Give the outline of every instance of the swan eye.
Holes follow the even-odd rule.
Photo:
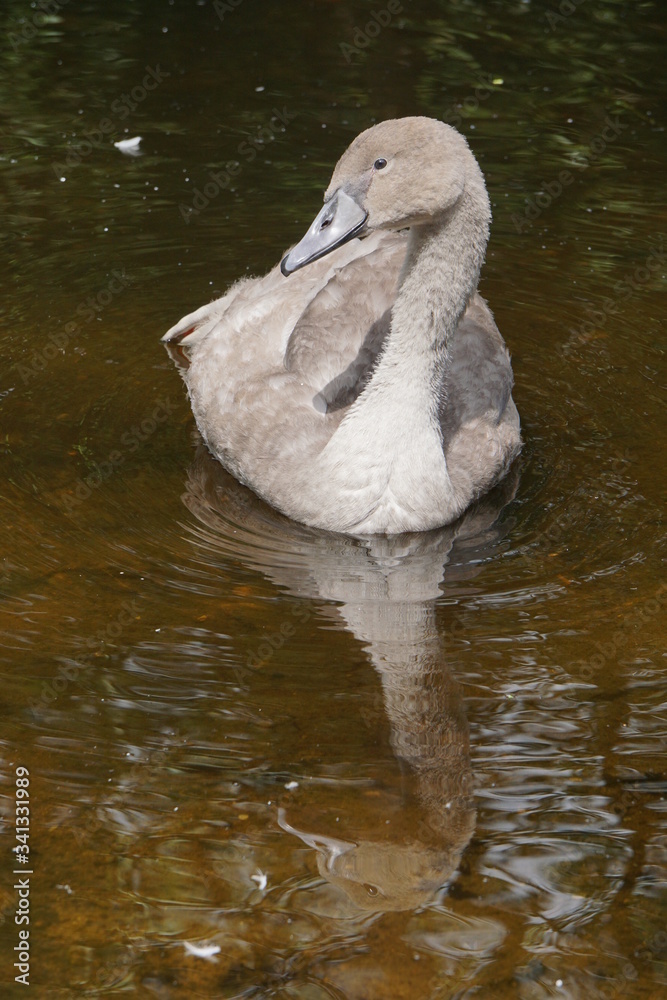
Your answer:
[[[381,157],[377,159],[374,163],[374,170],[381,170],[387,166],[387,160]]]

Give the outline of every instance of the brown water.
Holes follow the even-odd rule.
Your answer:
[[[2,996],[19,995],[14,947],[28,928],[33,996],[369,998],[662,998],[667,982],[664,637],[662,351],[659,292],[664,286],[664,24],[661,3],[588,2],[568,5],[470,2],[381,3],[235,4],[113,0],[51,5],[44,17],[22,0],[2,7],[1,131],[3,372],[0,382],[2,509],[2,853],[0,857],[0,978]],[[526,448],[511,480],[454,528],[395,541],[352,541],[290,524],[228,478],[199,446],[182,384],[158,339],[165,328],[247,272],[262,273],[302,234],[318,206],[333,163],[355,133],[378,119],[407,114],[430,114],[460,125],[484,168],[495,209],[483,287],[512,352]],[[16,767],[28,769],[29,840],[15,848]],[[29,879],[29,924],[16,925],[20,878]],[[110,142],[141,134],[143,156],[124,156]]]

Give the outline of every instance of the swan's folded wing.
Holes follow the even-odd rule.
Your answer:
[[[440,415],[445,448],[454,435],[463,427],[481,419],[492,425],[498,424],[503,416],[511,396],[513,377],[509,353],[490,310],[482,297],[477,292],[472,298],[453,338],[447,376],[446,393],[443,398]]]
[[[520,449],[520,430],[518,414],[511,395],[513,380],[509,354],[491,313],[481,296],[475,293],[453,339],[445,391],[441,401],[440,418],[444,450],[453,487],[458,494],[465,497],[478,496],[497,482],[507,471]]]
[[[374,364],[389,326],[389,313],[395,299],[399,274],[406,250],[406,233],[378,233],[358,243],[358,252],[341,267],[335,266],[335,253],[327,258],[334,265],[329,278],[305,309],[291,333],[285,354],[285,367],[318,391],[329,409],[349,405],[363,386]]]
[[[208,303],[182,318],[163,335],[162,341],[168,343],[189,347],[199,342],[205,337],[216,327],[243,287],[251,279],[242,279],[231,287],[224,296]]]

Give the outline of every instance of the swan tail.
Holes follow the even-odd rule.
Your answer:
[[[219,322],[219,314],[212,314],[211,306],[208,304],[198,310],[184,317],[176,324],[167,331],[161,339],[165,342],[182,346],[190,346],[204,339]]]

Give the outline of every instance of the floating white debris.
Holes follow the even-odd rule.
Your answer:
[[[216,961],[213,956],[217,955],[221,950],[220,946],[212,944],[210,945],[196,945],[186,941],[183,942],[186,952],[190,955],[212,961]]]
[[[114,142],[114,146],[124,154],[134,156],[140,155],[140,144],[142,140],[142,136],[134,136],[136,137],[121,140]]]
[[[251,880],[255,881],[257,884],[259,889],[262,891],[266,888],[267,882],[267,876],[259,868],[256,874],[250,876]]]
[[[288,790],[292,790],[298,787],[299,787],[299,783],[296,781],[290,781],[283,786]]]

